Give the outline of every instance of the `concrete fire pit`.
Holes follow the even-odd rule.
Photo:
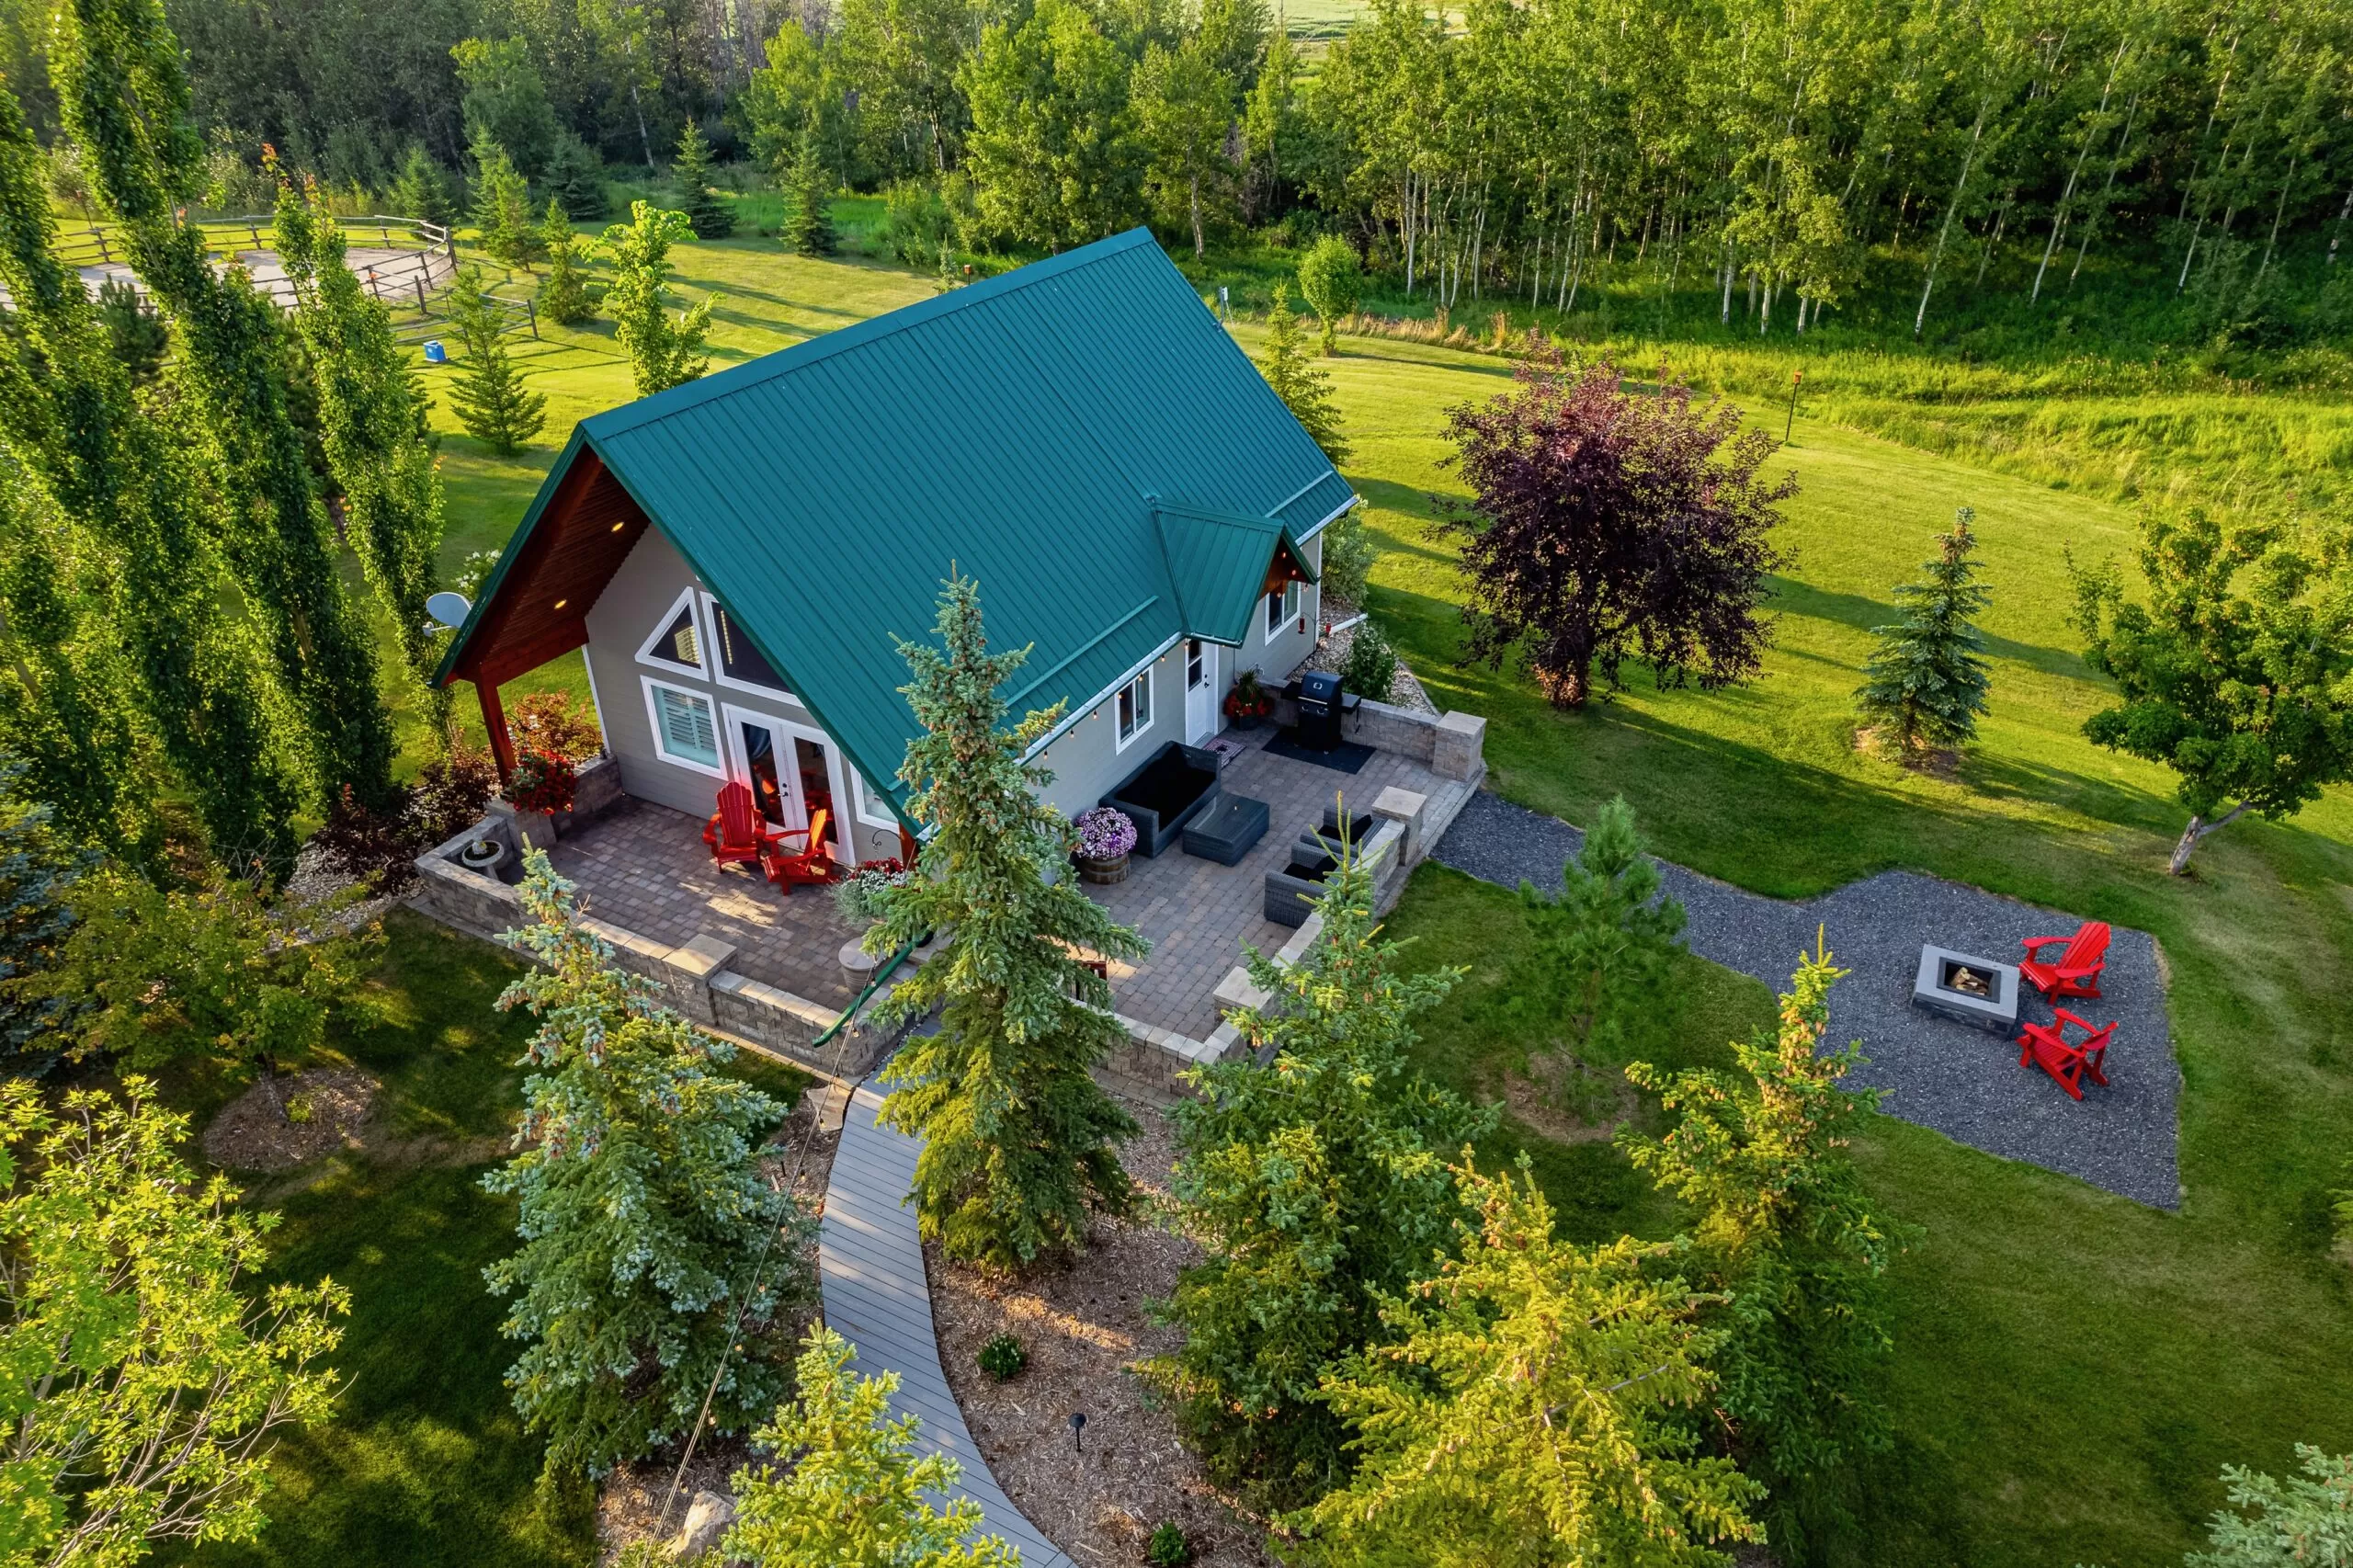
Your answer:
[[[2014,1034],[2018,1029],[2018,974],[2017,967],[1924,943],[1911,996],[1912,1005],[1926,1011],[1997,1034]]]

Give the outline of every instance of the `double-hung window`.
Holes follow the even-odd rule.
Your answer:
[[[1152,670],[1146,669],[1119,691],[1115,699],[1118,748],[1122,749],[1152,723]]]

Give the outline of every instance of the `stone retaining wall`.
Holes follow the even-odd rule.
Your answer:
[[[905,1028],[884,1031],[858,1023],[820,1048],[815,1043],[840,1016],[833,1009],[742,975],[729,967],[735,948],[706,935],[676,948],[591,916],[580,923],[608,944],[617,966],[662,985],[676,1011],[707,1029],[829,1074],[856,1080],[886,1056]],[[487,835],[505,841],[512,854],[552,827],[545,816],[517,815],[510,809],[492,811],[483,822],[417,858],[420,884],[410,903],[443,924],[496,942],[525,917],[517,889],[457,863],[464,846]],[[601,812],[619,797],[616,769],[583,769],[584,785],[593,771],[608,771],[615,782],[612,795],[595,807]]]

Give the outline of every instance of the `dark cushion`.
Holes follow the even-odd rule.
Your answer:
[[[1112,793],[1120,803],[1136,805],[1165,819],[1180,813],[1217,782],[1216,770],[1197,768],[1188,762],[1181,750],[1172,745],[1164,749]]]

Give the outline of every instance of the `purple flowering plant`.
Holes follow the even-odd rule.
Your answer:
[[[1074,821],[1078,835],[1077,854],[1085,858],[1102,861],[1116,860],[1132,850],[1137,839],[1135,825],[1127,815],[1112,807],[1097,806],[1081,813]]]

